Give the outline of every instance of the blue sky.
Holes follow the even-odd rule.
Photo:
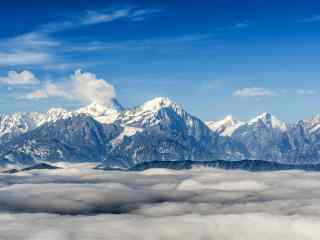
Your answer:
[[[270,112],[287,121],[309,118],[320,112],[318,105],[320,98],[320,75],[319,71],[320,53],[320,3],[316,1],[219,0],[203,1],[97,1],[93,0],[63,1],[22,1],[12,0],[1,3],[0,18],[0,112],[29,111],[44,111],[51,107],[75,108],[94,100],[103,101],[115,96],[124,106],[131,107],[157,96],[168,96],[192,113],[205,120],[218,119],[230,114],[240,119],[248,119],[262,112]]]

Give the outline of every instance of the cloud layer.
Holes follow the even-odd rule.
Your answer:
[[[141,173],[109,172],[70,168],[66,170],[37,171],[8,176],[0,176],[0,238],[7,239],[99,239],[103,238],[116,239],[242,239],[250,240],[255,239],[265,240],[274,239],[319,239],[320,211],[319,192],[320,177],[319,173],[293,171],[254,173],[239,171],[229,171],[200,168],[187,171],[149,170]]]

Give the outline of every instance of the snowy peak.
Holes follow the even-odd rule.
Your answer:
[[[168,98],[161,97],[157,97],[144,103],[142,105],[130,110],[125,111],[119,116],[119,120],[121,121],[123,125],[128,125],[136,127],[154,126],[163,121],[169,120],[168,118],[161,114],[160,114],[163,109],[171,108],[172,109],[179,114],[183,112],[183,109],[176,104]]]
[[[141,109],[143,109],[145,111],[155,112],[161,110],[162,108],[173,107],[178,107],[176,103],[173,102],[173,101],[166,97],[157,97],[153,99],[144,103],[141,107]]]
[[[171,129],[174,131],[187,132],[188,135],[192,135],[199,139],[201,135],[210,134],[210,131],[206,125],[200,120],[194,117],[184,110],[184,109],[168,98],[162,98],[158,97],[146,102],[140,106],[135,108],[131,110],[127,110],[120,114],[118,118],[123,126],[128,126],[143,129],[153,127],[158,127],[163,130],[166,129]]]
[[[316,115],[316,116],[309,120],[303,121],[303,123],[311,134],[314,133],[318,132],[320,129],[320,115]]]
[[[33,112],[35,113],[17,113],[5,115],[6,114],[0,115],[0,137],[6,136],[9,139],[14,136],[24,133],[35,128],[42,119],[44,116],[44,114]]]
[[[85,114],[92,117],[96,120],[101,123],[105,123],[106,124],[111,123],[116,120],[117,117],[124,109],[120,103],[115,99],[113,99],[107,104],[102,104],[95,102],[91,103],[91,104],[76,111],[76,113]]]
[[[77,113],[81,113],[89,115],[93,117],[96,117],[107,116],[111,114],[115,114],[120,112],[123,111],[123,107],[121,106],[117,100],[113,99],[111,102],[105,105],[100,104],[96,102],[94,102],[87,106],[79,109],[78,111],[77,109]]]
[[[251,120],[247,123],[250,125],[262,124],[268,127],[269,128],[276,128],[281,130],[282,131],[287,131],[287,124],[281,121],[271,114],[266,112],[265,112]]]
[[[66,119],[73,116],[73,113],[66,110],[62,108],[51,108],[47,113],[46,115],[38,125],[42,125],[43,123],[50,122],[55,122],[60,119]]]
[[[230,114],[223,119],[219,121],[212,121],[206,122],[207,126],[213,131],[223,136],[231,136],[234,131],[243,124],[242,122],[235,120]]]

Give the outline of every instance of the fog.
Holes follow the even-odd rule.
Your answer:
[[[177,171],[158,169],[130,173],[113,171],[109,172],[75,167],[65,169],[49,170],[37,170],[9,175],[0,175],[0,239],[30,239],[34,240],[69,239],[183,239],[234,239],[238,240],[269,239],[320,239],[320,173],[291,171],[252,173],[243,171],[231,171],[201,168],[183,171]]]

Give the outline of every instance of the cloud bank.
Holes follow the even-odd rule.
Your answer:
[[[236,240],[240,239],[253,240],[288,239],[292,240],[311,239],[319,239],[320,214],[319,191],[320,173],[294,171],[251,173],[240,171],[229,171],[200,168],[187,171],[151,170],[139,173],[108,172],[70,168],[66,170],[37,171],[7,176],[0,176],[0,238],[7,239],[99,239],[103,238],[115,239],[219,239]]]

